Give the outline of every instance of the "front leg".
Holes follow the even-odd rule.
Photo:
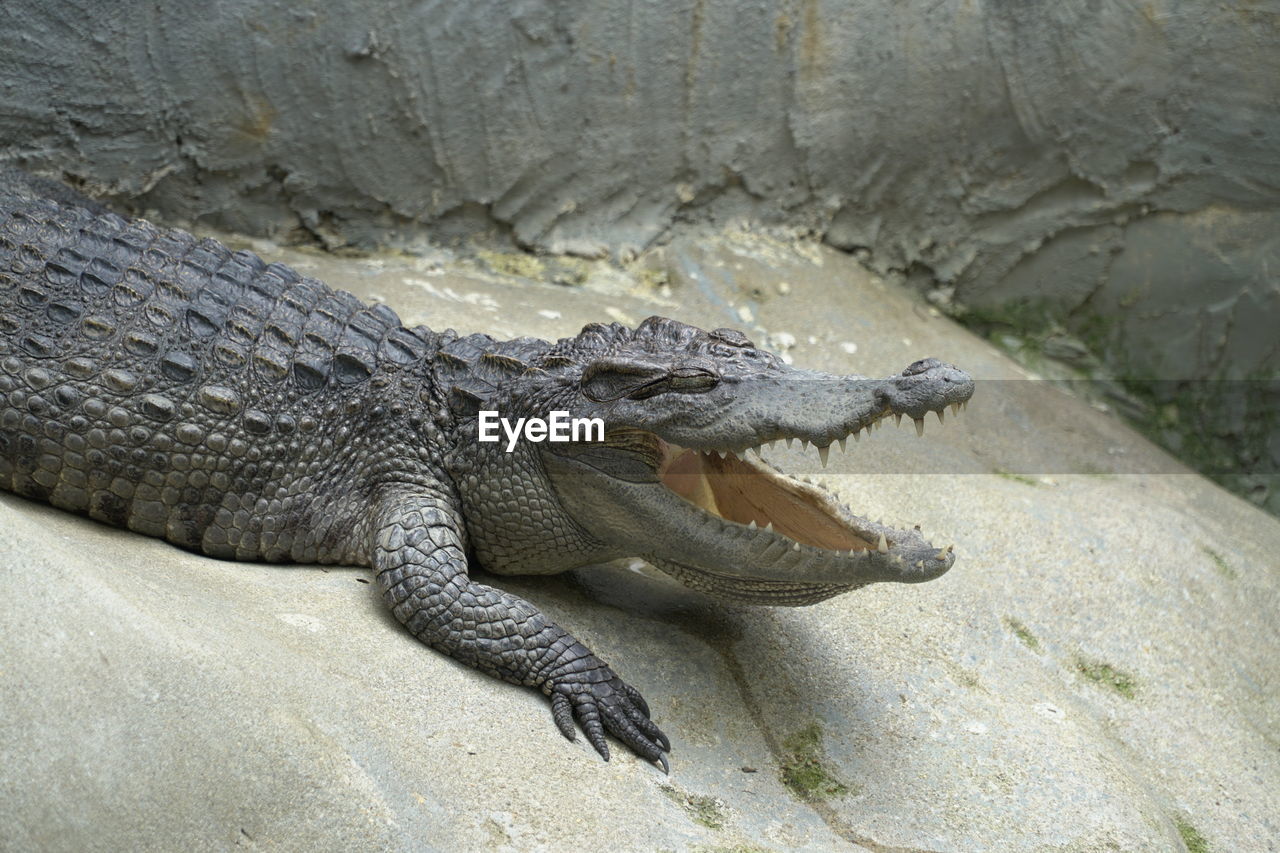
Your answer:
[[[552,698],[553,718],[566,739],[575,739],[575,717],[594,748],[608,761],[607,731],[643,757],[668,769],[669,741],[650,719],[648,706],[637,691],[617,677],[607,665],[527,601],[469,579],[458,519],[446,502],[429,495],[389,498],[378,512],[373,537],[372,565],[384,598],[397,618],[420,640],[458,660],[512,683],[535,687]]]

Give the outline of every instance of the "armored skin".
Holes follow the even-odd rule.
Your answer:
[[[824,465],[830,448],[890,415],[921,418],[967,402],[974,382],[957,368],[927,358],[882,381],[792,369],[733,329],[707,331],[655,316],[634,327],[595,324],[554,343],[525,337],[510,341],[402,326],[395,313],[250,254],[113,214],[71,192],[10,172],[0,174],[0,487],[224,559],[353,564],[371,567],[387,605],[415,636],[439,651],[509,682],[535,687],[551,698],[554,722],[572,740],[576,723],[607,760],[606,732],[665,770],[670,746],[639,693],[531,603],[468,578],[469,564],[497,573],[550,573],[627,556],[642,557],[692,587],[736,601],[778,605],[804,605],[877,581],[920,582],[947,572],[955,557],[919,535],[863,520],[818,486],[792,479],[757,457],[761,446],[780,439],[814,444]],[[509,417],[599,417],[606,424],[604,441],[487,443],[476,440],[481,410]]]

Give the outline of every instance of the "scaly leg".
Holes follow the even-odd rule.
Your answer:
[[[550,621],[528,601],[470,580],[456,516],[444,501],[429,495],[400,496],[385,502],[377,517],[372,564],[385,600],[397,618],[420,640],[456,659],[509,682],[538,688],[552,699],[553,718],[566,739],[575,739],[575,717],[593,747],[608,761],[609,754],[604,732],[609,732],[641,756],[668,769],[669,740],[650,719],[646,701],[579,641]]]

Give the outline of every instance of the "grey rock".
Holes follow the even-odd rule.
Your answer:
[[[927,533],[954,531],[961,560],[944,578],[909,590],[880,586],[800,610],[741,609],[714,603],[629,563],[595,568],[564,578],[504,578],[502,584],[567,623],[648,695],[655,718],[673,737],[671,779],[619,749],[606,765],[547,726],[545,702],[424,650],[386,614],[359,570],[218,562],[3,494],[0,504],[0,820],[11,849],[335,848],[432,849],[680,849],[753,844],[768,849],[1169,850],[1194,831],[1216,849],[1276,849],[1280,838],[1280,675],[1274,652],[1280,639],[1280,523],[1187,470],[1113,419],[1028,376],[995,351],[830,249],[733,232],[677,241],[626,269],[589,264],[580,289],[523,282],[456,258],[337,260],[287,251],[279,259],[366,298],[386,298],[408,322],[555,338],[590,320],[671,313],[688,322],[791,337],[795,362],[829,370],[891,371],[920,347],[970,367],[980,384],[967,413],[928,426],[929,441],[888,425],[813,472],[871,518],[920,520]],[[799,451],[777,450],[791,468],[806,464]]]

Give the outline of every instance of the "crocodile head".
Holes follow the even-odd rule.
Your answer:
[[[466,359],[470,382],[452,386],[477,409],[495,411],[509,421],[561,411],[571,418],[600,418],[604,428],[603,441],[534,442],[477,442],[476,417],[465,418],[452,459],[472,544],[486,569],[502,572],[551,571],[618,556],[640,556],[694,588],[741,601],[772,604],[805,604],[876,581],[921,582],[948,571],[955,555],[924,540],[917,529],[896,529],[860,517],[822,487],[792,477],[762,459],[761,448],[779,440],[814,448],[824,467],[832,444],[841,446],[886,417],[910,417],[922,431],[924,415],[966,404],[975,387],[967,373],[931,358],[915,362],[897,376],[876,380],[794,369],[732,329],[708,331],[654,316],[636,327],[592,325],[553,345],[526,340],[492,345]]]

